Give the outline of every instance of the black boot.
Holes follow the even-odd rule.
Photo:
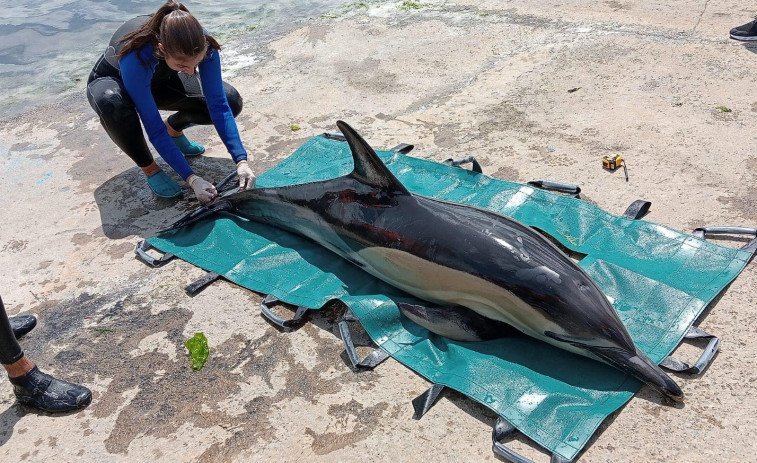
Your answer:
[[[86,407],[91,401],[91,391],[83,386],[62,381],[42,372],[36,366],[25,375],[15,378],[8,378],[14,387],[15,396],[20,403],[51,413],[64,412]]]
[[[18,315],[20,316],[9,317],[10,326],[17,340],[18,339],[29,332],[35,327],[37,323],[37,318],[33,315]]]

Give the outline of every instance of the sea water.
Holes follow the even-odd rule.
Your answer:
[[[97,58],[105,49],[113,33],[123,22],[138,15],[152,13],[161,5],[162,1],[148,0],[5,0],[0,11],[0,120],[40,104],[49,103],[77,91],[84,92],[88,75]],[[264,40],[275,31],[301,23],[348,4],[345,0],[187,0],[184,4],[224,47],[223,62],[224,76],[254,66],[258,58],[251,44]]]

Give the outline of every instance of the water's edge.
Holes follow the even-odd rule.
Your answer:
[[[70,96],[83,91],[87,78],[96,59],[104,49],[114,30],[124,21],[139,14],[151,12],[137,10],[91,13],[96,18],[82,18],[76,10],[99,4],[93,0],[63,0],[66,6],[75,10],[69,17],[57,20],[48,17],[54,15],[60,15],[61,5],[41,12],[42,7],[23,5],[26,1],[22,0],[21,5],[0,11],[0,74],[0,88],[4,89],[0,102],[0,122],[46,105],[66,102]],[[354,6],[344,0],[318,0],[297,3],[283,2],[256,2],[228,0],[222,4],[215,1],[187,5],[205,27],[223,46],[223,78],[230,78],[248,71],[268,59],[267,44],[293,30],[324,15],[340,14]]]

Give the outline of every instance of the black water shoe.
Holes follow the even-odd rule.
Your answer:
[[[33,315],[18,315],[20,316],[9,317],[10,326],[17,340],[18,339],[29,332],[35,327],[37,323],[37,318]]]
[[[730,38],[741,41],[757,41],[757,19],[741,26],[736,27],[730,30]]]
[[[17,399],[21,404],[31,406],[50,413],[65,412],[85,407],[90,404],[92,395],[90,390],[83,386],[62,381],[42,372],[36,366],[25,375],[15,378],[8,378],[14,388],[14,392]]]

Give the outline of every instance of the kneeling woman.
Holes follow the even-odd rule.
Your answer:
[[[87,91],[88,99],[111,139],[142,169],[153,192],[160,197],[175,197],[181,193],[180,187],[155,162],[143,136],[140,119],[152,144],[160,155],[190,186],[201,203],[208,203],[218,195],[213,185],[195,174],[184,157],[204,153],[204,147],[187,139],[182,130],[194,124],[213,124],[237,166],[240,188],[254,187],[255,177],[247,162],[247,153],[242,145],[235,119],[242,108],[242,98],[232,86],[222,81],[219,52],[221,48],[215,39],[205,32],[197,20],[182,4],[169,0],[153,15],[137,17],[127,22],[116,31],[107,49],[97,62],[88,80]],[[163,122],[159,110],[177,110]]]

